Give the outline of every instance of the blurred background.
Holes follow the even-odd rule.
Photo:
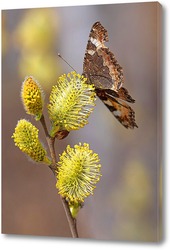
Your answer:
[[[89,119],[89,124],[79,131],[72,132],[63,141],[56,141],[56,153],[62,153],[68,144],[72,146],[80,142],[88,142],[92,149],[99,154],[102,166],[102,177],[95,190],[93,196],[87,198],[83,207],[79,213],[77,219],[79,235],[82,238],[122,241],[149,241],[154,242],[159,240],[162,231],[161,222],[161,144],[161,101],[160,96],[161,88],[160,55],[161,39],[161,5],[154,3],[136,3],[52,8],[34,9],[2,10],[2,130],[2,224],[2,232],[6,234],[21,234],[66,237],[72,237],[62,205],[55,186],[55,178],[48,167],[32,163],[15,145],[11,137],[18,120],[22,118],[26,118],[39,128],[41,141],[47,146],[41,124],[35,122],[33,118],[25,114],[20,97],[21,84],[26,76],[31,75],[37,79],[46,93],[46,104],[52,85],[56,84],[57,78],[62,74],[72,71],[57,55],[58,51],[78,72],[82,73],[84,56],[90,29],[94,22],[99,21],[108,31],[110,42],[106,44],[115,55],[118,61],[123,68],[125,81],[124,86],[136,101],[132,106],[136,114],[136,121],[139,127],[133,130],[127,130],[115,119],[101,101],[97,100],[95,109]],[[48,126],[50,126],[46,110],[44,110]]]

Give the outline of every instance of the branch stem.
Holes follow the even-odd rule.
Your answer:
[[[76,219],[73,218],[70,211],[69,206],[65,198],[61,197],[62,202],[67,218],[69,225],[72,235],[73,238],[79,238],[78,234],[77,227]]]
[[[52,164],[49,166],[53,173],[56,178],[56,157],[54,145],[55,141],[55,138],[53,138],[49,135],[45,120],[43,114],[40,120],[40,121],[43,127],[45,134],[48,145],[50,152],[50,153],[52,160]],[[69,225],[71,233],[73,238],[78,238],[78,233],[77,228],[76,219],[73,218],[70,211],[69,205],[65,198],[64,198],[60,196],[66,215]]]
[[[45,120],[44,116],[43,114],[40,120],[41,123],[43,127],[45,134],[47,142],[50,152],[50,153],[52,160],[52,164],[49,166],[50,168],[53,172],[55,175],[56,165],[56,156],[54,147],[55,139],[56,138],[53,138],[49,135]]]

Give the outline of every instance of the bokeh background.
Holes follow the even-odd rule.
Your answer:
[[[26,75],[33,75],[41,84],[46,94],[46,104],[52,87],[61,74],[72,71],[57,55],[58,51],[75,68],[77,72],[82,73],[83,61],[85,51],[90,30],[94,22],[100,21],[108,31],[110,41],[107,45],[114,54],[124,70],[125,86],[136,101],[132,106],[136,114],[136,121],[139,128],[132,130],[127,130],[114,118],[101,101],[97,99],[97,104],[89,119],[89,124],[79,131],[71,132],[68,137],[61,141],[56,141],[56,152],[61,154],[68,144],[72,146],[80,142],[86,142],[90,144],[92,149],[99,154],[102,166],[102,177],[96,188],[93,196],[87,198],[83,207],[77,217],[79,234],[80,238],[106,240],[125,241],[154,242],[160,240],[162,230],[161,221],[162,199],[161,184],[161,87],[161,8],[160,4],[154,3],[139,3],[104,5],[33,9],[6,10],[2,11],[2,127],[2,233],[66,237],[71,237],[70,231],[62,205],[56,189],[54,176],[47,166],[32,163],[15,145],[11,137],[18,120],[23,117],[29,120],[40,129],[40,137],[46,146],[45,138],[40,124],[35,122],[33,118],[26,115],[21,102],[20,95],[21,85]],[[47,112],[44,111],[47,120]]]

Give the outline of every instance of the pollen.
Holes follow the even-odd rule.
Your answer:
[[[57,178],[57,182],[56,186],[59,191],[59,195],[68,199],[70,204],[74,204],[83,202],[86,197],[92,194],[96,184],[100,179],[101,173],[100,175],[100,171],[101,165],[99,164],[100,158],[99,160],[98,154],[94,153],[89,147],[89,144],[85,143],[83,145],[80,143],[72,148],[68,145],[66,149],[60,157],[60,161],[58,163],[58,171],[56,172]]]
[[[54,136],[56,132],[61,131],[66,131],[70,132],[72,130],[77,130],[85,126],[89,122],[87,120],[93,109],[93,106],[95,106],[96,95],[94,86],[91,84],[87,84],[87,79],[79,74],[74,72],[70,72],[72,73],[62,75],[58,80],[57,85],[53,86],[50,97],[48,108],[49,115],[52,125],[51,136]]]

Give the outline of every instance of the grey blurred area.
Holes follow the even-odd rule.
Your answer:
[[[77,72],[82,73],[83,60],[90,29],[94,22],[99,21],[108,31],[110,41],[106,44],[115,55],[119,63],[123,67],[125,81],[124,86],[136,101],[131,107],[135,110],[137,127],[133,130],[126,129],[114,118],[101,101],[97,100],[95,108],[89,119],[89,124],[78,131],[73,131],[63,141],[56,141],[55,145],[57,154],[62,153],[68,144],[72,146],[80,142],[87,142],[93,150],[99,154],[102,166],[101,170],[102,176],[94,191],[94,195],[86,199],[83,207],[78,214],[77,223],[80,238],[104,240],[150,242],[155,242],[161,239],[162,226],[161,219],[162,198],[161,189],[161,171],[162,167],[161,154],[161,90],[162,86],[161,77],[161,22],[162,8],[158,2],[65,7],[58,8],[7,10],[2,11],[2,140],[2,233],[6,234],[35,235],[65,237],[71,237],[69,226],[55,185],[55,179],[49,168],[44,165],[33,164],[15,145],[11,137],[18,120],[22,118],[26,118],[39,128],[41,140],[47,148],[44,133],[40,124],[35,122],[33,118],[26,114],[22,105],[20,95],[21,85],[26,75],[33,75],[41,83],[46,95],[45,101],[47,105],[51,87],[60,75],[72,71],[56,54],[59,53],[75,68]],[[44,110],[49,128],[48,113]]]

